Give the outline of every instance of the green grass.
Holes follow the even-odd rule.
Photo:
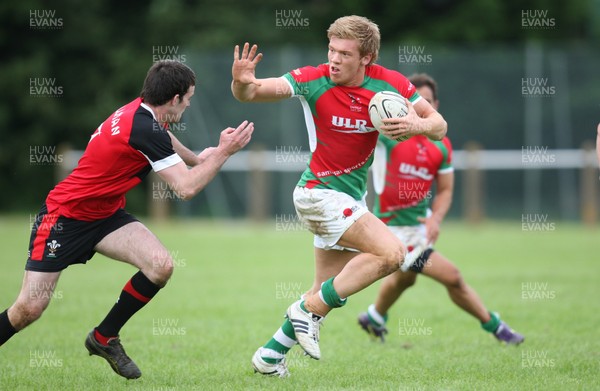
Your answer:
[[[470,317],[451,303],[443,287],[422,276],[392,309],[387,343],[372,343],[356,324],[356,315],[374,300],[377,284],[351,297],[347,306],[330,314],[321,332],[322,359],[318,362],[302,356],[297,346],[289,355],[291,379],[266,378],[252,373],[250,359],[256,348],[264,343],[281,324],[283,313],[297,292],[310,288],[313,272],[312,236],[305,232],[280,232],[273,223],[255,226],[246,222],[175,222],[158,225],[148,224],[172,252],[178,266],[168,286],[127,324],[121,334],[124,346],[143,371],[142,379],[128,382],[116,375],[102,359],[88,356],[83,344],[86,333],[102,319],[135,269],[98,255],[86,265],[72,266],[62,274],[54,300],[42,318],[0,348],[0,390],[114,390],[295,389],[482,390],[599,390],[600,350],[598,303],[600,291],[599,232],[566,223],[556,223],[554,231],[522,232],[520,222],[500,222],[471,227],[456,223],[445,223],[437,248],[459,266],[465,278],[491,310],[497,310],[510,325],[526,335],[526,342],[519,347],[501,346]],[[1,272],[0,277],[0,310],[10,306],[20,287],[28,241],[29,217],[0,217]],[[427,335],[401,336],[400,320],[419,323]],[[526,299],[530,295],[543,297],[539,299]]]

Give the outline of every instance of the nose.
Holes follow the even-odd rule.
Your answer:
[[[339,63],[340,55],[338,53],[334,52],[330,54],[330,62],[335,63]]]

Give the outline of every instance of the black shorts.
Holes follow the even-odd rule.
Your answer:
[[[426,264],[434,250],[433,248],[428,248],[420,254],[416,261],[409,267],[409,271],[410,270],[417,273],[421,273],[423,269]]]
[[[53,213],[48,213],[45,203],[34,221],[30,238],[28,257],[25,269],[40,272],[55,272],[62,271],[70,265],[78,263],[85,263],[95,255],[94,248],[105,236],[127,224],[138,220],[123,209],[119,209],[112,215],[107,218],[94,221],[82,221],[69,218]]]

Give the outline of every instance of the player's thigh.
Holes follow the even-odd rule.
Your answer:
[[[128,263],[144,271],[149,270],[154,270],[159,273],[163,269],[167,269],[172,268],[172,260],[168,251],[155,235],[146,227],[141,223],[137,221],[125,225],[115,230],[108,234],[95,246],[94,250],[104,255],[113,259]]]
[[[436,251],[433,251],[430,256],[426,264],[423,268],[422,273],[423,274],[445,285],[455,285],[459,284],[461,279],[460,272],[456,266],[448,259],[440,253]]]
[[[309,293],[312,294],[318,292],[322,283],[339,274],[346,264],[352,259],[359,254],[358,252],[345,250],[326,250],[315,247],[315,276],[314,283]]]
[[[369,212],[363,215],[346,230],[338,242],[338,245],[350,248],[354,248],[362,252],[378,255],[391,255],[395,257],[401,256],[403,258],[406,251],[405,247],[401,240],[391,232],[383,222],[371,213]]]

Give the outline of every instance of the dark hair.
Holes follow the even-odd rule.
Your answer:
[[[187,92],[190,86],[195,85],[195,75],[192,69],[178,61],[168,60],[163,60],[155,63],[148,71],[140,95],[144,102],[151,105],[159,106],[164,104],[171,100],[175,95],[179,95],[181,99]]]
[[[418,73],[412,75],[408,78],[411,83],[417,88],[422,88],[420,87],[426,86],[431,89],[434,101],[437,101],[437,83],[432,77],[425,73]]]

